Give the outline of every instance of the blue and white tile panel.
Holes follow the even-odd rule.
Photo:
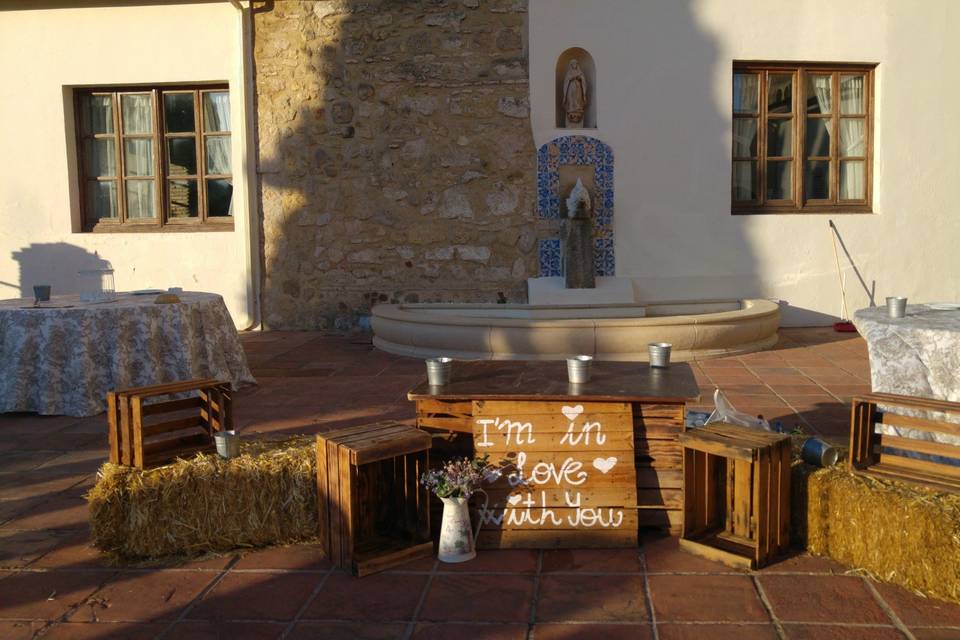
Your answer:
[[[595,261],[597,276],[615,276],[614,240],[613,235],[614,187],[614,161],[612,149],[600,140],[586,136],[576,135],[557,138],[541,146],[538,152],[537,192],[538,216],[543,219],[560,219],[559,168],[564,165],[585,165],[594,167],[595,197],[594,212]],[[539,242],[539,263],[541,276],[562,276],[562,251],[559,239],[546,239]]]

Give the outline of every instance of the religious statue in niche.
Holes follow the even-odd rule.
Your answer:
[[[564,127],[569,128],[579,128],[584,126],[584,119],[587,107],[588,89],[586,77],[578,60],[574,58],[569,61],[563,81],[563,92],[562,105],[564,113]]]
[[[563,260],[565,280],[565,287],[569,289],[595,288],[593,222],[591,212],[592,207],[590,194],[579,178],[566,200],[568,218],[564,220],[561,232],[563,247]]]

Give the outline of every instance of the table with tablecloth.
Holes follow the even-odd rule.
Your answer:
[[[233,321],[220,295],[200,292],[180,292],[180,303],[155,304],[156,295],[119,294],[111,301],[85,302],[75,295],[56,296],[36,307],[31,299],[0,301],[0,412],[33,412],[48,415],[91,416],[106,410],[106,393],[111,390],[199,378],[214,378],[230,382],[235,389],[254,382]]]
[[[870,362],[872,391],[879,393],[889,393],[915,397],[953,401],[960,401],[960,307],[945,304],[907,304],[905,318],[889,318],[886,307],[872,307],[856,311],[853,320],[857,329],[867,342]],[[960,438],[942,434],[934,434],[901,427],[895,428],[884,425],[884,429],[904,436],[960,444]],[[960,423],[960,415],[921,413],[915,415]],[[908,410],[897,410],[904,413],[915,413]]]

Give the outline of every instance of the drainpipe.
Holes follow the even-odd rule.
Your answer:
[[[245,179],[245,189],[242,195],[245,201],[247,217],[245,228],[246,241],[244,251],[245,268],[248,275],[247,290],[248,310],[251,320],[246,330],[262,329],[262,290],[261,283],[263,264],[260,235],[261,223],[259,218],[257,158],[258,136],[256,117],[252,21],[250,0],[230,0],[231,5],[238,11],[240,48],[239,76],[242,80],[243,124],[242,139],[244,143],[243,165],[241,169]]]

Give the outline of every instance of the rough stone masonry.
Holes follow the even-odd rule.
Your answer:
[[[535,218],[535,148],[530,128],[525,0],[332,0],[307,2],[258,2],[253,6],[259,151],[258,164],[263,246],[263,316],[266,327],[347,331],[377,302],[496,301],[500,292],[510,301],[525,301],[525,278],[536,274],[537,239],[548,232]]]

